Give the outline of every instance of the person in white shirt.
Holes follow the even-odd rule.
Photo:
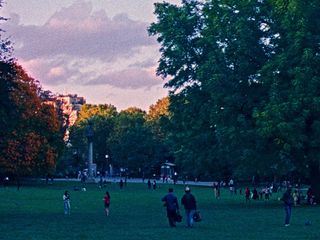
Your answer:
[[[68,191],[65,191],[64,196],[63,194],[64,209],[64,214],[66,215],[70,215],[70,195]]]

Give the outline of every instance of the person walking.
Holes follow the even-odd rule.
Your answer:
[[[280,199],[284,202],[285,216],[285,225],[286,227],[290,225],[291,212],[292,208],[293,198],[291,194],[291,188],[289,187],[283,195],[282,199]]]
[[[173,193],[173,188],[169,188],[168,190],[168,194],[163,197],[162,200],[164,202],[164,206],[166,206],[167,213],[167,217],[169,222],[170,227],[176,227],[176,219],[177,211],[179,211],[179,206],[177,198]]]
[[[66,215],[70,215],[70,195],[68,191],[65,191],[64,196],[63,194],[64,209],[64,214]]]
[[[196,201],[195,197],[191,194],[191,191],[189,187],[186,187],[185,189],[185,193],[181,200],[182,205],[184,205],[186,216],[187,227],[193,227],[193,217],[195,213],[197,208],[196,207]]]
[[[104,200],[105,213],[107,217],[108,215],[109,217],[109,213],[110,199],[110,195],[108,191],[106,191],[106,193],[103,200]]]

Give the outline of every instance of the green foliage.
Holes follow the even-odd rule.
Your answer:
[[[94,131],[93,152],[94,150],[94,163],[98,164],[98,169],[104,171],[108,169],[109,163],[115,167],[120,168],[128,168],[131,175],[140,176],[144,173],[148,176],[154,168],[160,169],[160,163],[164,161],[165,157],[168,155],[164,143],[159,140],[152,132],[153,127],[145,120],[148,118],[146,113],[140,109],[136,108],[129,108],[118,113],[113,106],[109,105],[100,106],[87,105],[79,111],[81,117],[77,124],[71,128],[70,137],[71,151],[77,153],[72,155],[66,151],[65,157],[70,159],[62,159],[61,169],[67,167],[64,165],[73,165],[74,168],[83,168],[86,166],[87,142],[85,134],[88,119],[93,123]],[[108,158],[104,157],[108,154]]]
[[[190,174],[212,174],[216,177],[234,175],[246,178],[257,173],[264,176],[293,174],[317,180],[319,175],[319,141],[317,137],[319,132],[319,48],[320,0],[304,2],[296,0],[290,1],[275,0],[263,1],[230,0],[214,1],[199,1],[185,0],[180,7],[167,3],[155,3],[155,13],[158,20],[150,26],[149,33],[156,36],[161,45],[161,57],[159,61],[158,74],[168,79],[166,86],[171,89],[170,104],[170,139],[179,165]]]

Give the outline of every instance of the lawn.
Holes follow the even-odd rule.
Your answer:
[[[218,200],[214,199],[212,189],[204,187],[192,187],[192,193],[196,196],[203,220],[192,229],[185,228],[184,219],[175,229],[169,228],[165,214],[165,209],[160,200],[162,196],[166,194],[168,185],[161,185],[156,191],[148,190],[146,184],[129,184],[125,189],[120,190],[117,184],[110,184],[107,188],[100,189],[95,185],[87,185],[87,192],[73,191],[73,187],[79,183],[57,183],[50,185],[44,185],[23,187],[19,192],[13,187],[6,188],[0,187],[0,239],[13,240],[64,240],[75,239],[79,240],[92,239],[107,239],[118,240],[122,239],[137,240],[149,239],[154,240],[187,239],[260,239],[320,239],[320,208],[316,206],[305,206],[293,208],[291,227],[283,227],[284,213],[281,202],[277,201],[278,195],[273,195],[270,201],[259,201],[246,204],[243,195],[232,196],[226,191],[222,191],[222,198]],[[63,213],[62,195],[65,190],[69,190],[71,195],[71,215],[66,217]],[[104,216],[103,197],[106,189],[111,193],[110,217]],[[183,196],[183,186],[174,186],[175,192],[179,199]],[[305,220],[311,221],[311,225],[305,226]]]

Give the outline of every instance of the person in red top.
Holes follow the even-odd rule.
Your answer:
[[[105,195],[103,201],[104,199],[105,212],[106,216],[109,216],[109,212],[110,200],[110,195],[108,191],[107,191]]]

